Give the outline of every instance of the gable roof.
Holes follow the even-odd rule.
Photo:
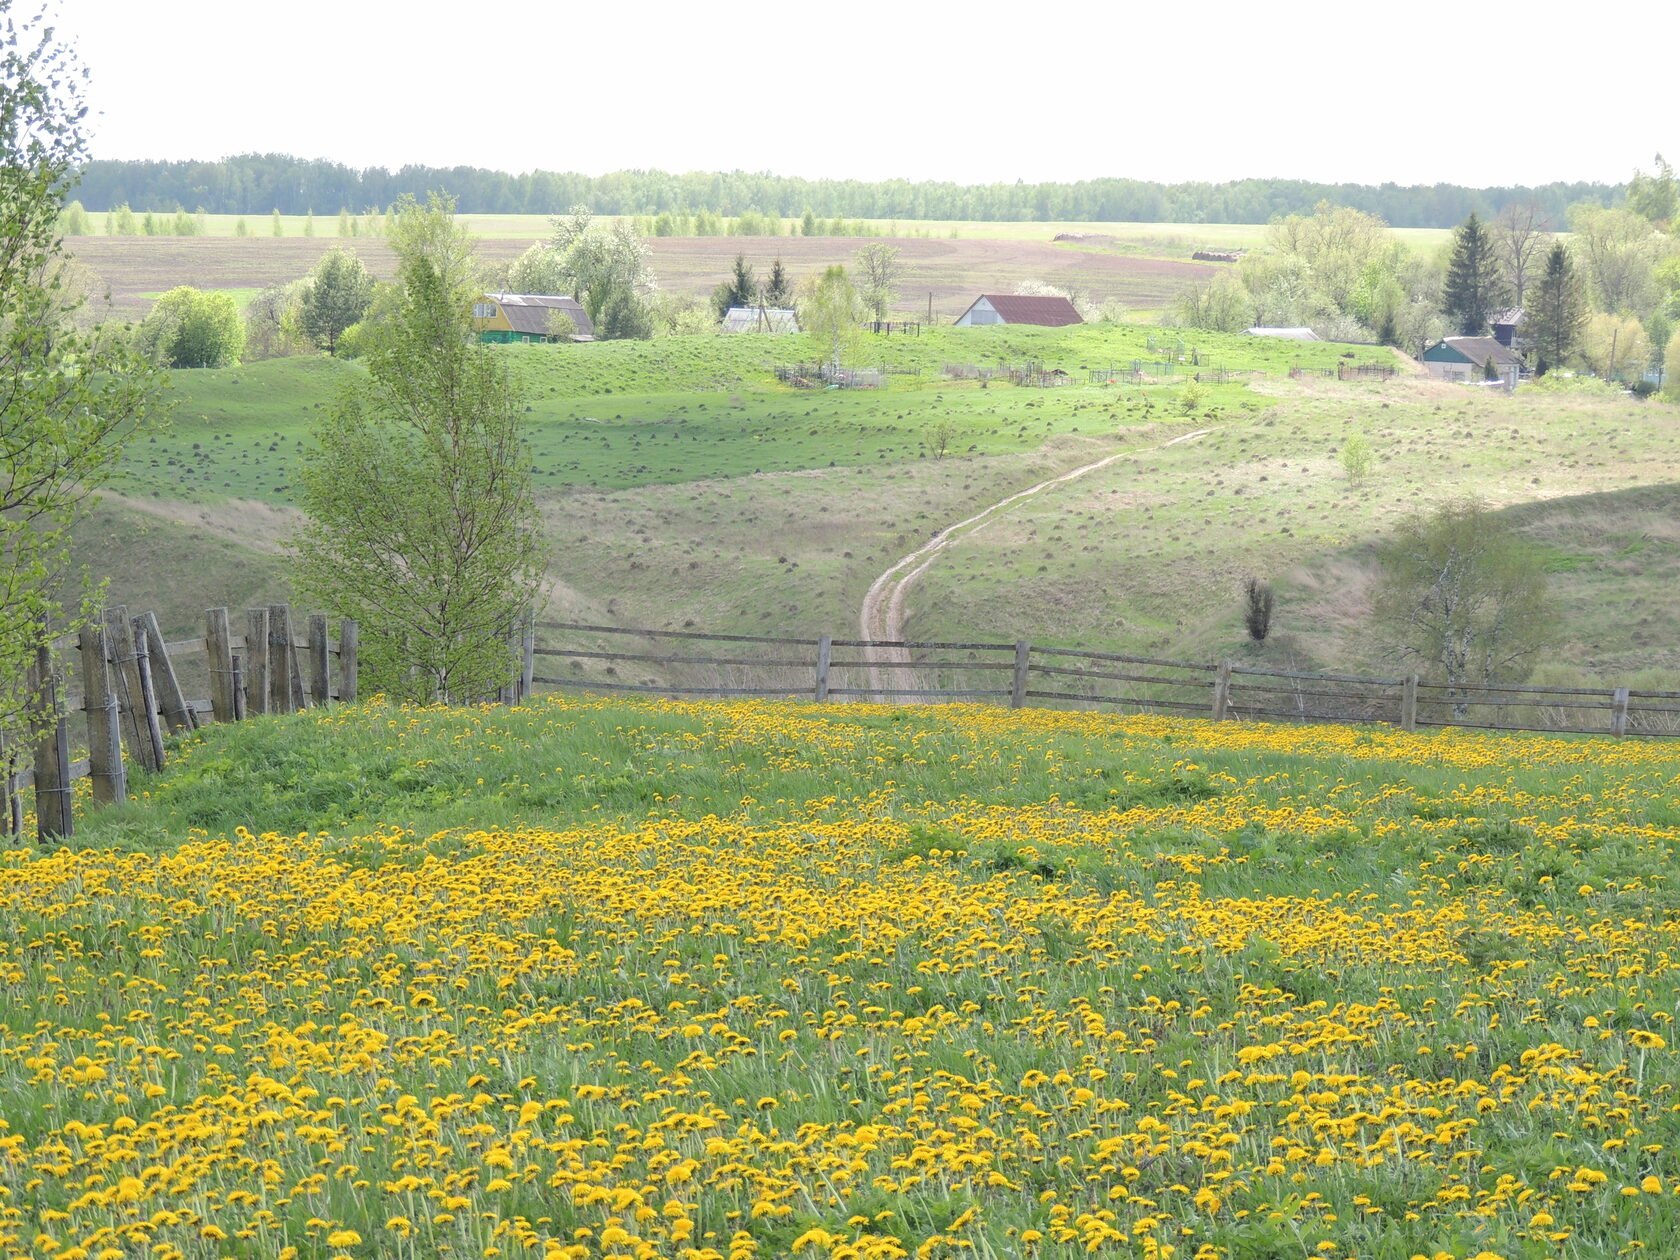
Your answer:
[[[593,325],[587,313],[578,301],[570,296],[492,293],[485,296],[499,304],[513,330],[518,333],[530,335],[548,335],[550,314],[556,311],[563,312],[572,319],[578,334],[593,335]]]
[[[1479,367],[1484,366],[1490,357],[1497,368],[1522,367],[1521,357],[1511,349],[1491,336],[1454,336],[1445,338],[1436,348],[1444,348],[1458,354],[1467,362]]]
[[[1084,323],[1083,319],[1068,298],[1056,296],[1039,296],[983,294],[969,309],[982,300],[988,303],[1004,323],[1056,327]]]
[[[728,309],[722,321],[722,332],[744,332],[798,333],[800,329],[795,311],[790,308],[762,308],[754,306],[733,306]]]

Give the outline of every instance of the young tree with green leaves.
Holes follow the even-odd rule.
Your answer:
[[[1568,249],[1559,241],[1549,250],[1542,275],[1530,290],[1528,303],[1525,307],[1524,334],[1534,353],[1537,373],[1543,374],[1564,364],[1576,348],[1586,321],[1587,307],[1581,284]]]
[[[1549,639],[1553,610],[1548,600],[1545,574],[1536,552],[1478,499],[1461,499],[1406,517],[1377,551],[1379,573],[1372,595],[1373,620],[1388,645],[1448,686],[1457,718],[1467,715],[1467,691],[1503,681],[1521,681],[1532,658]]]
[[[1468,219],[1456,229],[1443,292],[1443,310],[1460,335],[1477,335],[1486,331],[1492,317],[1506,305],[1509,295],[1500,274],[1501,266],[1493,238],[1473,211]]]
[[[652,334],[652,319],[646,314],[646,299],[656,286],[647,263],[647,247],[628,223],[621,220],[608,230],[597,227],[589,210],[579,205],[567,216],[554,219],[555,234],[552,243],[572,296],[577,299],[589,315],[599,339],[644,339]]]
[[[52,636],[81,624],[92,612],[92,591],[84,580],[81,600],[66,601],[62,591],[76,587],[69,560],[70,529],[83,517],[91,495],[114,474],[124,438],[161,409],[162,379],[123,336],[77,328],[78,289],[63,280],[68,258],[59,229],[65,197],[88,158],[81,125],[85,74],[38,18],[13,19],[9,0],[0,0],[0,312],[0,559],[0,737],[24,741],[48,715],[28,676],[49,626]]]
[[[798,308],[801,327],[810,338],[816,356],[827,361],[831,372],[838,373],[845,357],[859,339],[859,325],[864,313],[863,303],[842,265],[834,264],[822,274],[807,281]]]
[[[855,251],[854,260],[859,278],[858,285],[859,297],[875,321],[885,320],[887,312],[896,297],[904,272],[899,247],[880,242],[874,242]]]
[[[301,504],[308,521],[293,540],[292,565],[299,585],[341,616],[359,621],[369,686],[407,700],[458,703],[488,699],[512,677],[507,631],[534,595],[540,571],[540,538],[523,420],[524,402],[503,353],[476,340],[470,306],[482,291],[470,234],[454,220],[453,203],[433,195],[424,206],[410,200],[398,204],[388,227],[398,273],[396,307],[370,332],[366,377],[349,381],[327,420],[318,426],[302,472]]]
[[[245,349],[246,326],[232,297],[226,293],[179,286],[160,297],[140,325],[137,341],[159,364],[174,368],[217,368],[238,363]]]
[[[330,355],[336,352],[338,339],[345,330],[362,319],[372,302],[373,279],[355,252],[340,248],[333,248],[325,253],[310,275],[300,295],[300,318],[303,332]]]

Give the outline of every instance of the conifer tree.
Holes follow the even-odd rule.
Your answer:
[[[1539,282],[1531,288],[1524,321],[1525,334],[1534,351],[1537,371],[1542,374],[1561,365],[1576,348],[1586,321],[1587,311],[1580,281],[1567,248],[1561,242],[1554,244],[1548,255],[1544,272]]]
[[[1500,277],[1500,267],[1491,235],[1474,212],[1455,230],[1453,247],[1443,292],[1443,311],[1460,334],[1475,335],[1485,332],[1492,316],[1505,304],[1507,292]]]

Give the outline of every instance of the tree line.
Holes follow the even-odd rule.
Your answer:
[[[1537,202],[1512,203],[1488,220],[1473,211],[1455,228],[1451,244],[1439,250],[1415,250],[1394,239],[1385,220],[1349,206],[1321,202],[1311,213],[1282,216],[1267,227],[1267,249],[1250,252],[1217,276],[1185,286],[1168,314],[1174,323],[1213,330],[1239,331],[1252,326],[1310,327],[1327,340],[1382,343],[1415,355],[1447,335],[1483,335],[1513,307],[1522,310],[1516,345],[1537,373],[1566,366],[1648,389],[1647,371],[1661,371],[1680,324],[1680,180],[1659,153],[1652,172],[1636,171],[1619,206],[1579,201],[1557,217]]]
[[[1626,194],[1626,185],[1559,181],[1533,187],[1399,186],[1265,179],[1171,183],[1115,178],[1062,182],[963,184],[939,181],[816,180],[765,173],[620,171],[597,176],[538,170],[516,174],[473,167],[358,167],[279,154],[241,154],[216,161],[90,160],[80,167],[79,197],[89,210],[103,212],[124,204],[162,212],[189,209],[221,214],[297,214],[390,205],[402,197],[424,198],[433,190],[446,190],[462,213],[555,214],[579,204],[599,215],[688,216],[690,221],[755,214],[805,221],[807,214],[822,219],[1263,223],[1328,201],[1374,215],[1397,227],[1450,227],[1473,213],[1491,219],[1510,204],[1533,204],[1555,219],[1582,200],[1616,206]]]

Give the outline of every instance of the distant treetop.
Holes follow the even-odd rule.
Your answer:
[[[921,220],[1263,223],[1283,214],[1309,213],[1321,200],[1375,214],[1394,227],[1453,227],[1473,212],[1491,220],[1507,204],[1532,202],[1560,222],[1574,202],[1621,203],[1626,185],[1557,182],[1537,187],[1379,186],[1270,179],[1165,184],[1122,178],[1034,184],[1015,182],[968,185],[942,182],[814,180],[761,173],[626,171],[599,176],[541,171],[514,174],[475,168],[365,168],[275,154],[244,154],[216,161],[93,160],[84,166],[77,195],[88,210],[101,213],[121,204],[160,212],[184,208],[227,214],[297,213],[344,208],[352,212],[441,189],[456,199],[462,214],[557,214],[579,204],[600,215],[716,214],[731,217],[750,213],[802,220],[849,218]]]

